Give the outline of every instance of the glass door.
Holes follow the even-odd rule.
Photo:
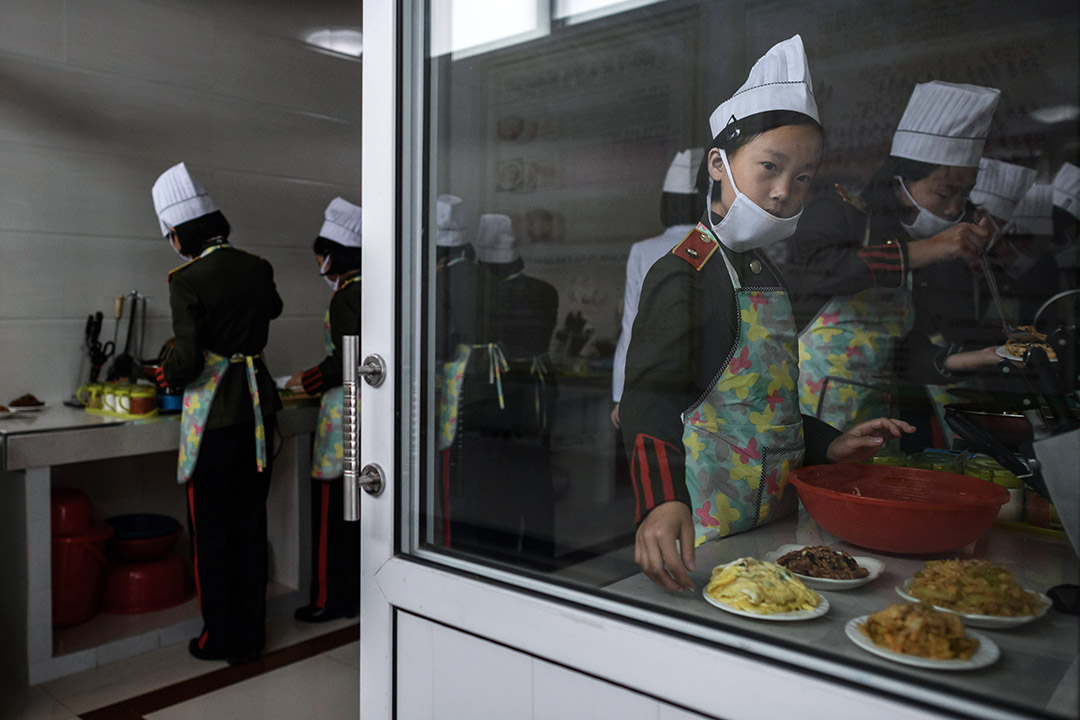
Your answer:
[[[364,238],[363,332],[356,361],[380,355],[387,370],[380,386],[359,382],[361,439],[355,469],[378,464],[385,482],[379,495],[362,494],[361,715],[371,718],[480,715],[543,717],[538,698],[558,697],[571,676],[587,700],[651,704],[660,717],[754,718],[828,707],[828,717],[1069,717],[1076,714],[1077,620],[1050,612],[1020,632],[991,634],[1001,658],[987,670],[965,673],[934,672],[886,660],[859,646],[846,629],[854,619],[897,603],[895,589],[922,567],[922,558],[902,551],[882,554],[844,543],[795,505],[759,527],[700,544],[693,592],[671,593],[644,577],[634,559],[636,519],[648,511],[643,478],[616,425],[614,377],[628,260],[638,239],[666,237],[666,227],[695,226],[701,206],[670,201],[667,178],[683,154],[712,142],[709,114],[738,88],[757,58],[777,41],[803,34],[829,139],[815,193],[831,196],[834,183],[855,184],[885,158],[910,90],[968,51],[976,54],[953,81],[993,85],[1026,101],[1001,106],[988,146],[1051,177],[1064,158],[1075,158],[1075,127],[1059,125],[1033,135],[1024,107],[1075,99],[1077,11],[1046,3],[1030,14],[995,0],[931,11],[915,0],[870,9],[855,0],[817,9],[795,2],[500,0],[490,16],[475,16],[476,1],[365,3],[363,182]],[[763,622],[720,611],[702,596],[713,567],[746,556],[763,558],[785,546],[831,544],[886,568],[862,588],[826,596],[832,606],[802,622]],[[954,554],[1006,565],[1023,586],[1039,589],[1080,580],[1076,555],[1061,535],[994,528]],[[733,505],[698,513],[707,528],[735,521],[743,511]],[[766,261],[798,271],[782,246]],[[991,61],[998,50],[1028,58],[1012,64]],[[639,454],[655,464],[653,445]]]

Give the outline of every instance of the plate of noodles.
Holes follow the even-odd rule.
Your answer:
[[[912,602],[928,602],[940,611],[957,615],[967,626],[995,629],[1007,629],[1029,623],[1043,616],[1051,606],[1049,598],[1040,592],[1020,587],[1007,570],[983,560],[935,560],[926,562],[924,568],[895,589],[898,595]]]
[[[793,573],[779,565],[750,557],[738,559],[713,569],[710,581],[703,590],[703,597],[710,604],[732,614],[755,619],[775,621],[795,621],[812,619],[825,615],[829,609],[829,602],[824,596],[809,588]]]
[[[894,605],[872,614],[851,619],[845,626],[845,634],[855,645],[868,652],[894,662],[927,669],[952,671],[977,669],[994,663],[1000,656],[1000,649],[992,640],[978,633],[966,629],[958,618],[938,612],[924,603]]]

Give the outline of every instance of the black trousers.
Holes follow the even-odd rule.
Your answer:
[[[198,640],[200,648],[227,658],[259,655],[264,647],[268,553],[266,504],[272,471],[269,466],[257,473],[255,461],[254,422],[204,431],[196,466],[187,487],[190,535],[192,539],[196,586],[205,627]],[[271,416],[264,420],[267,440],[274,437],[275,418]]]
[[[355,612],[359,603],[359,553],[360,545],[359,522],[345,522],[343,518],[343,476],[327,480],[311,479],[312,526],[313,530],[312,555],[312,575],[310,604],[317,607],[350,613]]]

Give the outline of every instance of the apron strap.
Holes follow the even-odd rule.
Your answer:
[[[244,363],[247,383],[251,400],[255,423],[256,466],[258,472],[263,472],[268,464],[265,428],[259,395],[254,361],[259,358],[260,354],[250,355],[245,355],[238,353],[227,358],[230,364]]]

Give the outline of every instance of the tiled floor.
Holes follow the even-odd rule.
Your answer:
[[[316,625],[297,623],[287,614],[268,618],[266,655],[258,664],[230,667],[224,662],[201,662],[188,655],[186,641],[29,688],[15,679],[0,674],[0,720],[119,720],[181,720],[212,717],[257,718],[264,720],[303,718],[334,720],[358,718],[359,655],[356,620],[342,620]]]

